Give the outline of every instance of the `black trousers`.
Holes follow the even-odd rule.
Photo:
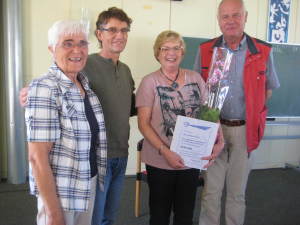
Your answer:
[[[147,175],[150,194],[149,195],[150,221],[150,225],[169,225],[170,219],[171,210],[173,210],[174,217],[173,218],[173,225],[192,225],[193,214],[198,181],[199,177],[199,169],[173,170],[169,170],[161,169],[147,165],[146,164]]]

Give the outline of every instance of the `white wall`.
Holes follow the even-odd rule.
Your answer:
[[[26,4],[24,4],[24,53],[25,75],[27,81],[45,72],[51,62],[51,57],[47,50],[47,31],[54,21],[61,19],[81,17],[81,8],[88,9],[92,29],[94,29],[96,19],[99,12],[112,6],[116,6],[124,9],[133,20],[132,28],[130,34],[126,50],[122,53],[121,60],[129,65],[132,71],[137,86],[143,76],[160,67],[153,56],[152,46],[155,38],[162,30],[171,29],[179,32],[184,36],[203,37],[210,38],[220,34],[216,19],[217,7],[219,0],[185,0],[176,2],[172,2],[168,0],[63,0],[26,0]],[[245,3],[249,13],[246,28],[246,32],[253,36],[266,40],[267,24],[268,0],[246,0]],[[292,0],[289,43],[300,43],[300,0]],[[136,125],[136,117],[130,120],[131,125],[130,154],[127,174],[133,174],[135,170],[136,143],[141,137]],[[91,34],[90,40],[91,44],[90,48],[90,52],[94,52],[98,51],[97,42],[96,38]],[[270,152],[273,151],[273,146],[266,146],[261,152],[262,157],[268,157]],[[281,159],[285,157],[281,151],[279,155]],[[279,141],[282,145],[283,141]]]
[[[300,118],[276,118],[276,122],[269,122],[266,127],[264,138],[260,144],[259,148],[253,152],[254,156],[254,168],[260,169],[266,168],[270,168],[285,167],[285,164],[288,163],[294,165],[299,165],[300,159],[300,139],[292,139],[292,138],[300,135],[300,128],[299,124],[300,122]],[[287,137],[283,139],[281,137]]]

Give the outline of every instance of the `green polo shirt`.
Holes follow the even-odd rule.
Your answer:
[[[129,66],[119,61],[116,66],[111,59],[104,58],[98,54],[91,54],[88,58],[84,71],[88,78],[92,89],[96,94],[100,101],[104,112],[104,117],[106,128],[108,147],[108,158],[124,157],[128,156],[128,152],[129,126],[129,119],[131,111],[132,101],[132,97],[134,89],[134,83]]]

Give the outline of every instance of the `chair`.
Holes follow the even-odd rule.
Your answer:
[[[137,144],[137,152],[136,171],[136,181],[135,200],[135,217],[139,217],[140,215],[140,206],[141,186],[141,181],[147,181],[147,172],[141,170],[141,152],[143,144],[143,139],[141,139]],[[202,176],[200,174],[199,179],[198,187],[204,185],[204,180]]]
[[[139,217],[140,213],[140,205],[141,187],[141,181],[145,181],[147,180],[147,176],[146,171],[141,171],[141,152],[143,143],[143,139],[141,139],[137,144],[137,149],[136,174],[136,184],[135,201],[135,217]]]

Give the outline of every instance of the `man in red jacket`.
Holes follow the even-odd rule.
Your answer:
[[[221,203],[221,198],[225,183],[226,189],[225,217],[226,225],[241,225],[244,223],[245,207],[245,193],[248,177],[251,167],[251,161],[250,152],[257,148],[264,132],[265,122],[267,113],[266,102],[268,98],[272,96],[272,89],[279,87],[279,83],[274,66],[271,45],[247,35],[244,31],[245,24],[247,20],[247,12],[245,8],[243,0],[222,0],[218,9],[218,23],[223,35],[217,38],[208,41],[200,45],[198,51],[195,61],[194,69],[202,74],[204,79],[207,79],[211,59],[214,47],[224,47],[229,49],[233,52],[233,56],[228,75],[229,83],[229,91],[221,112],[221,122],[226,145],[224,150],[216,160],[216,161],[206,172],[204,176],[205,184],[202,196],[199,225],[220,225]]]

